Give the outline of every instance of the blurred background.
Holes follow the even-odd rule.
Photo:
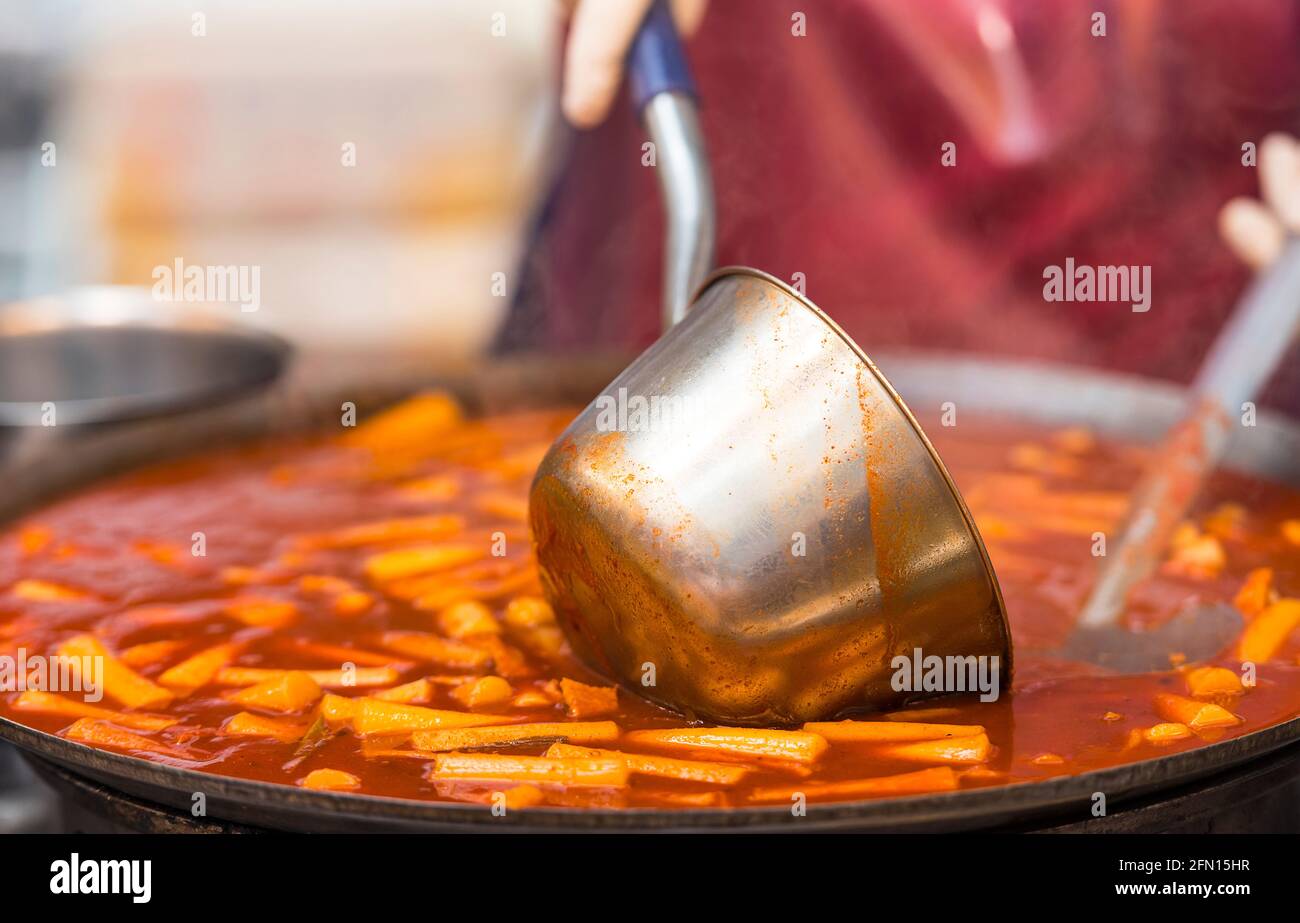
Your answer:
[[[653,172],[640,162],[644,134],[624,98],[595,130],[568,129],[557,108],[566,4],[539,0],[401,2],[177,0],[2,0],[0,13],[0,297],[7,300],[87,282],[150,283],[154,267],[185,263],[261,267],[261,309],[238,319],[280,331],[302,349],[407,350],[427,360],[472,356],[488,349],[635,353],[656,338],[662,225]],[[1300,129],[1300,7],[1288,0],[1225,4],[1211,0],[820,0],[804,12],[781,0],[712,0],[687,47],[700,87],[719,205],[718,264],[743,263],[794,279],[870,351],[914,346],[1070,361],[1185,381],[1248,277],[1215,235],[1215,214],[1229,197],[1258,189],[1242,149],[1271,131]],[[1152,266],[1153,310],[1135,316],[1124,303],[1045,304],[1041,271],[1068,258],[1082,264]],[[1295,394],[1294,362],[1277,390]],[[954,144],[955,166],[939,162],[945,143]]]
[[[190,3],[167,0],[4,0],[0,9],[0,297],[7,300],[89,282],[153,284],[153,267],[171,264],[260,266],[261,309],[239,319],[279,331],[304,348],[395,346],[453,354],[482,350],[504,316],[506,301],[490,294],[490,275],[511,270],[547,160],[555,116],[556,11],[547,3],[506,0],[491,5],[505,16],[505,35],[492,35],[487,8],[477,3],[314,0]],[[42,164],[45,143],[54,143],[55,162]]]

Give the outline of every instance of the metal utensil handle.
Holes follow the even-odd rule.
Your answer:
[[[1289,347],[1300,322],[1300,239],[1292,238],[1278,259],[1253,281],[1202,365],[1192,387],[1193,393],[1213,401],[1229,416],[1238,417],[1244,402],[1253,400],[1270,378]]]
[[[1252,282],[1202,364],[1191,389],[1191,400],[1186,415],[1164,440],[1150,470],[1135,491],[1126,524],[1079,616],[1078,625],[1094,628],[1116,624],[1131,586],[1152,573],[1165,551],[1174,530],[1197,495],[1205,478],[1217,465],[1228,445],[1232,422],[1243,412],[1243,404],[1254,399],[1287,351],[1300,322],[1300,240],[1292,239],[1279,258]]]
[[[663,330],[667,330],[685,316],[694,290],[713,266],[716,217],[709,162],[697,115],[697,92],[666,0],[655,0],[630,48],[627,64],[631,95],[654,145],[654,160],[666,216],[666,236],[662,294]]]
[[[1162,443],[1147,472],[1131,494],[1130,507],[1117,542],[1113,544],[1077,620],[1079,626],[1093,629],[1113,626],[1118,623],[1131,588],[1154,571],[1163,557],[1175,530],[1199,492],[1206,477],[1216,467],[1229,433],[1229,422],[1219,406],[1209,401],[1197,401],[1190,413],[1179,422]]]
[[[655,0],[632,43],[628,57],[627,68],[633,103],[638,111],[642,111],[653,97],[661,93],[679,93],[695,99],[699,96],[666,0]]]

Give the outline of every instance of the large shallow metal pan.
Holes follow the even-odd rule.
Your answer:
[[[189,813],[195,793],[204,793],[208,818],[263,828],[311,831],[651,830],[918,831],[1025,828],[1142,829],[1169,827],[1169,817],[1187,817],[1257,800],[1265,791],[1288,791],[1286,806],[1294,810],[1296,769],[1300,762],[1300,719],[1197,749],[1124,766],[1041,782],[886,800],[809,806],[807,817],[793,817],[786,807],[678,811],[529,809],[497,818],[482,807],[312,791],[191,771],[97,750],[0,719],[0,735],[41,759],[132,798]],[[992,413],[1048,424],[1082,423],[1116,436],[1148,440],[1176,417],[1180,405],[1178,389],[1140,380],[1059,368],[953,358],[883,356],[877,362],[923,421],[949,400],[970,416]],[[75,464],[44,465],[20,472],[0,510],[0,518],[94,479],[107,471],[204,446],[226,444],[263,433],[299,430],[336,415],[340,399],[378,403],[430,382],[390,380],[366,384],[364,374],[351,382],[282,389],[264,399],[162,426],[145,425],[98,435],[78,448]],[[445,382],[475,406],[488,408],[588,400],[611,378],[615,366],[597,361],[583,368],[537,363],[510,364]],[[1257,430],[1229,453],[1229,466],[1300,486],[1300,427],[1287,420],[1262,414]],[[1092,818],[1093,794],[1104,791],[1110,811],[1106,818]]]

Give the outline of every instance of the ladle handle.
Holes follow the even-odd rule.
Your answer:
[[[698,98],[697,90],[666,0],[654,0],[632,44],[628,55],[627,70],[633,102],[638,112],[642,112],[652,98],[661,93],[679,93],[694,99]]]
[[[698,94],[666,0],[655,0],[632,44],[627,63],[630,92],[654,146],[653,156],[666,216],[662,303],[662,326],[665,331],[684,317],[697,287],[713,266],[716,217],[709,161],[697,115]]]

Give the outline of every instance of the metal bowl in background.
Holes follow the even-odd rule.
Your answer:
[[[90,287],[0,306],[0,428],[100,425],[166,415],[234,400],[266,386],[281,375],[289,354],[288,344],[273,335],[229,322],[200,305],[159,301],[143,289],[124,287]]]

